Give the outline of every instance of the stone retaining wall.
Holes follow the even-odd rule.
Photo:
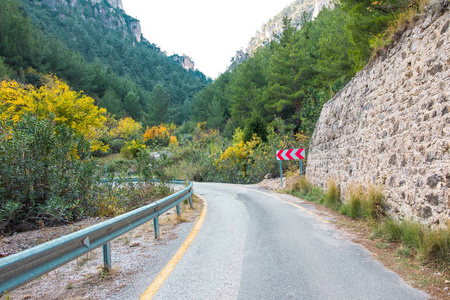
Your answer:
[[[413,218],[429,224],[443,224],[449,220],[450,212],[450,131],[449,71],[450,59],[449,25],[450,15],[448,9],[444,14],[438,17],[429,16],[418,22],[415,27],[406,31],[401,39],[384,55],[378,58],[357,74],[351,82],[331,100],[325,104],[312,138],[306,173],[312,183],[325,186],[331,177],[340,185],[342,193],[346,195],[349,185],[356,184],[381,186],[388,203],[390,213],[397,218]]]

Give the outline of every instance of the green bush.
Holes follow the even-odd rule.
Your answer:
[[[109,145],[109,150],[111,154],[120,153],[120,150],[124,147],[125,143],[125,140],[121,139],[113,139]]]
[[[109,162],[106,164],[108,173],[112,172],[115,173],[121,173],[119,174],[126,173],[132,166],[132,161],[123,158],[119,158]]]
[[[57,125],[53,122],[45,119],[41,120],[31,116],[26,116],[16,124],[7,122],[0,125],[0,231],[20,221],[34,222],[38,218],[51,222],[74,219],[81,216],[78,206],[85,205],[89,197],[94,180],[96,167],[91,157],[90,142],[64,125]]]
[[[120,151],[121,156],[125,158],[130,159],[136,158],[139,152],[145,152],[146,146],[141,140],[133,140],[129,142],[126,142],[125,144]]]

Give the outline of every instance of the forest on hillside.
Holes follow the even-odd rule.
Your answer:
[[[261,117],[266,124],[273,125],[276,118],[280,118],[286,122],[293,125],[296,131],[302,131],[308,134],[312,133],[323,104],[341,89],[357,72],[363,68],[371,57],[392,39],[385,31],[387,26],[396,22],[419,9],[421,3],[414,1],[389,1],[389,3],[368,1],[343,0],[332,9],[323,9],[313,22],[307,13],[302,14],[300,30],[293,26],[288,18],[284,18],[283,33],[266,47],[260,47],[252,56],[236,68],[221,75],[217,80],[195,95],[193,102],[192,119],[196,121],[206,121],[209,127],[222,131],[229,137],[237,127],[245,127],[247,121],[256,115]]]
[[[123,36],[123,28],[115,30],[106,27],[102,20],[94,16],[94,9],[107,3],[98,3],[94,5],[88,1],[79,1],[79,5],[68,8],[62,5],[54,9],[40,1],[30,0],[17,1],[1,0],[2,36],[0,55],[3,59],[5,71],[1,73],[22,82],[35,85],[39,83],[38,73],[45,74],[51,73],[65,79],[72,88],[83,91],[95,99],[98,105],[105,108],[117,118],[129,116],[146,125],[156,125],[162,121],[180,123],[189,119],[189,113],[186,107],[193,94],[204,88],[209,80],[199,71],[187,71],[168,57],[155,45],[145,40],[138,43],[131,34]],[[113,19],[123,17],[127,21],[132,18],[120,11],[116,11],[107,16]],[[166,111],[151,109],[158,104],[167,107]],[[161,95],[165,96],[156,100],[155,95]]]

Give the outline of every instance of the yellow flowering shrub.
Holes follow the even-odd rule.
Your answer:
[[[252,164],[252,155],[255,148],[261,144],[261,139],[255,134],[250,141],[244,142],[243,139],[243,133],[241,129],[237,128],[233,136],[233,142],[232,146],[227,148],[225,151],[221,152],[220,157],[214,161],[218,169],[229,173],[230,175],[237,171],[239,172],[242,177],[246,177],[246,171],[248,164]]]
[[[128,158],[129,159],[134,158],[136,157],[138,152],[145,151],[146,147],[146,145],[140,140],[132,140],[131,142],[127,142],[121,150],[120,152],[122,157]]]
[[[132,137],[137,135],[142,128],[142,125],[130,117],[126,117],[121,119],[116,123],[118,124],[113,124],[113,125],[110,131],[110,136],[114,138],[121,138],[126,140],[131,138]]]
[[[51,116],[56,123],[66,125],[85,135],[87,139],[92,141],[96,139],[97,135],[97,129],[102,127],[106,120],[105,115],[107,110],[97,107],[94,103],[94,99],[83,94],[83,92],[77,92],[70,89],[68,85],[61,81],[56,77],[48,77],[48,83],[38,89],[33,86],[20,84],[13,80],[5,80],[0,83],[0,121],[8,120],[19,121],[25,113],[30,113],[41,119]],[[92,150],[108,149],[99,141],[92,143]]]
[[[124,213],[125,213],[124,205],[123,205],[118,197],[110,196],[111,197],[106,197],[101,199],[101,201],[96,202],[97,208],[97,214],[95,214],[99,217],[110,217],[120,215]]]
[[[174,124],[167,124],[161,123],[160,125],[151,127],[152,128],[147,128],[146,132],[144,134],[144,142],[147,141],[151,141],[152,144],[159,144],[165,146],[170,145],[174,145],[178,143],[177,137],[173,135],[177,128],[178,127]]]
[[[169,146],[170,145],[178,145],[178,141],[176,136],[170,136]]]

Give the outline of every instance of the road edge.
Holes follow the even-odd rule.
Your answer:
[[[179,249],[171,259],[154,280],[150,285],[140,297],[139,299],[142,300],[152,299],[157,292],[169,276],[181,259],[191,244],[194,240],[203,224],[206,216],[207,210],[207,204],[206,199],[202,197],[197,194],[194,195],[202,200],[204,205],[199,217],[196,223],[188,236],[183,243]]]

